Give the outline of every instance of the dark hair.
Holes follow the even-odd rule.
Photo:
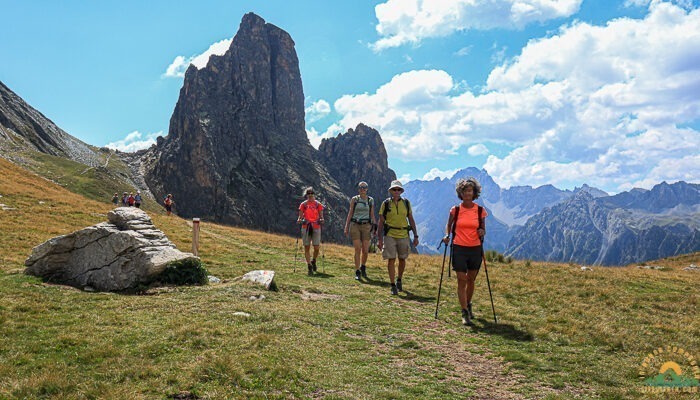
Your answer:
[[[481,186],[475,178],[471,177],[467,179],[460,179],[457,183],[455,188],[458,196],[460,200],[463,200],[461,194],[466,188],[471,186],[473,189],[474,195],[472,200],[475,200],[479,198],[481,191]]]

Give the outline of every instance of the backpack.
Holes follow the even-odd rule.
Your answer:
[[[167,196],[164,200],[164,204],[167,206],[168,206],[172,204],[172,200],[169,198]]]
[[[405,229],[410,231],[412,228],[409,223],[406,228],[393,228],[386,223],[386,217],[388,212],[389,212],[392,201],[392,198],[388,198],[383,201],[384,210],[382,214],[384,218],[384,236],[387,235],[390,229]],[[411,214],[412,212],[410,205],[410,202],[406,199],[402,197],[401,199],[404,203],[404,205],[407,210],[407,215]]]
[[[350,211],[351,213],[351,218],[352,216],[354,221],[354,214],[356,206],[357,203],[361,201],[361,195],[357,195],[352,198],[353,204],[352,202],[352,207]],[[367,206],[371,209],[374,205],[374,200],[372,197],[368,196]]]

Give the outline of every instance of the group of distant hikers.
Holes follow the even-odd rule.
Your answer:
[[[132,192],[128,193],[123,191],[123,195],[120,197],[118,193],[114,193],[112,200],[112,204],[116,207],[122,206],[123,207],[135,207],[140,208],[143,200],[141,195],[141,191],[139,189],[135,194]],[[163,201],[163,205],[165,209],[168,216],[170,216],[175,202],[172,194],[168,194]]]
[[[403,290],[402,280],[411,246],[417,247],[419,243],[419,236],[409,200],[401,196],[404,191],[400,180],[393,180],[388,190],[390,196],[380,205],[378,224],[375,215],[375,201],[368,193],[369,188],[366,182],[359,182],[358,187],[359,194],[351,198],[349,210],[345,223],[344,234],[352,239],[354,250],[355,279],[359,281],[363,278],[368,279],[366,265],[371,241],[376,234],[378,248],[382,250],[382,257],[386,260],[392,295],[396,295]],[[485,219],[488,214],[485,209],[474,202],[481,194],[481,186],[475,178],[459,179],[456,185],[456,192],[461,203],[451,208],[442,241],[446,246],[451,245],[451,268],[456,272],[458,281],[458,297],[462,312],[462,324],[471,325],[473,320],[472,301],[476,279],[482,263],[483,253],[483,239],[485,235]],[[305,200],[300,204],[297,221],[301,226],[301,236],[309,275],[313,275],[317,270],[316,261],[318,257],[321,240],[321,227],[324,222],[323,212],[325,207],[317,200],[313,187],[307,187],[303,193]],[[314,248],[312,257],[309,250],[312,243]],[[413,232],[412,244],[408,232]],[[398,257],[398,276],[395,266]]]

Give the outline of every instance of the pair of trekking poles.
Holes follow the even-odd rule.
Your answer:
[[[497,320],[490,283],[485,255],[483,248],[483,240],[482,245],[481,254],[486,276],[490,299],[491,302],[494,320],[494,323],[497,324]],[[440,303],[440,299],[441,289],[444,273],[445,262],[447,254],[448,245],[445,244],[441,273],[440,277],[439,288],[437,297],[437,301],[435,313],[435,319],[439,318],[438,317],[438,312]],[[451,268],[452,260],[452,255],[453,243],[451,239],[449,246],[450,252],[449,263]],[[437,249],[439,250],[443,243],[441,240]],[[449,269],[448,274],[449,276]]]
[[[322,273],[326,274],[325,273],[325,252],[321,236],[320,245],[321,255]],[[293,271],[295,274],[296,270],[297,259],[299,248],[299,239],[301,238],[297,235],[295,249],[295,254]],[[312,227],[312,222],[308,222],[302,219],[301,223],[307,222],[306,234],[311,242],[310,238]]]

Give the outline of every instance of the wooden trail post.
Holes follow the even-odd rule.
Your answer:
[[[192,253],[196,256],[198,256],[199,241],[200,223],[200,218],[193,218],[193,230],[192,249]]]

